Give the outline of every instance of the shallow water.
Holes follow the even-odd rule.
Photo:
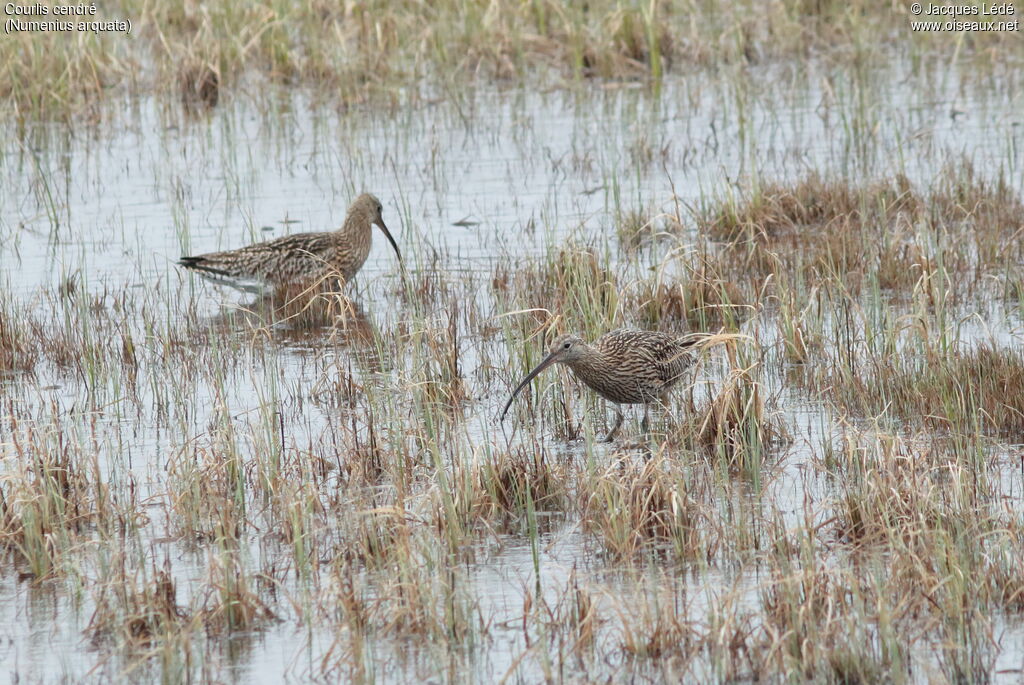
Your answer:
[[[108,127],[67,137],[61,130],[41,129],[32,140],[6,136],[0,166],[0,281],[14,303],[42,308],[58,306],[40,294],[72,282],[76,293],[111,294],[103,307],[155,357],[146,323],[193,312],[212,329],[232,325],[239,341],[262,333],[219,318],[249,299],[193,280],[172,263],[179,255],[234,247],[292,232],[338,227],[351,198],[365,188],[382,197],[385,217],[414,272],[438,268],[448,275],[493,273],[497,262],[518,263],[571,236],[613,244],[616,210],[673,209],[675,200],[694,207],[750,175],[796,178],[810,169],[865,178],[899,171],[924,184],[945,160],[966,154],[982,173],[1001,173],[1019,190],[1023,176],[1015,151],[1022,142],[1020,94],[995,91],[987,97],[965,97],[959,88],[890,78],[857,85],[826,73],[801,76],[781,70],[731,78],[702,73],[666,83],[658,97],[635,85],[567,93],[477,92],[456,101],[339,114],[296,97],[261,111],[233,102],[200,120],[181,120],[151,100]],[[203,357],[204,363],[225,364],[219,383],[187,385],[187,402],[159,375],[175,369],[140,369],[136,391],[42,363],[31,379],[15,375],[1,381],[5,413],[0,443],[10,469],[12,436],[30,425],[95,447],[99,469],[112,484],[134,479],[141,502],[163,491],[171,462],[205,442],[223,413],[229,414],[243,452],[274,445],[278,414],[287,449],[332,459],[339,429],[350,415],[330,390],[345,372],[385,394],[410,363],[315,336],[282,340]],[[740,607],[755,606],[760,585],[756,562],[730,569],[698,562],[685,569],[623,571],[603,556],[574,519],[555,520],[540,535],[536,561],[528,536],[502,532],[486,537],[467,564],[463,592],[488,630],[487,642],[453,656],[440,645],[387,642],[365,647],[372,679],[398,682],[434,674],[437,680],[540,679],[545,669],[527,658],[527,632],[519,627],[525,597],[536,589],[554,606],[574,574],[605,604],[629,611],[628,594],[671,580],[670,592],[688,597],[687,618],[700,621],[714,597],[735,592]],[[110,677],[123,667],[84,637],[94,600],[76,596],[58,581],[28,582],[0,573],[0,673],[32,682]],[[277,606],[280,622],[196,649],[201,671],[243,682],[302,681],[322,675],[338,637],[328,628],[303,621],[303,588],[283,572],[282,593],[295,592],[294,603]],[[794,529],[834,492],[813,461],[838,430],[824,403],[786,389],[774,375],[765,380],[792,438],[752,507]],[[505,398],[474,374],[505,354],[495,341],[475,341],[460,351],[462,369],[473,389],[457,441],[496,448],[539,436],[555,458],[613,460],[614,450],[557,441],[548,422],[499,426],[494,418]],[[182,605],[208,572],[207,554],[173,538],[166,506],[155,502],[139,557],[172,568]],[[404,321],[395,256],[378,235],[356,290],[370,324],[387,331]],[[1021,622],[1010,616],[1004,626],[996,679],[1014,683],[1021,660]],[[625,676],[629,664],[578,664],[568,677]],[[266,567],[277,553],[252,533],[244,537],[254,564]],[[1010,316],[984,327],[1009,341],[1018,339],[1019,326]],[[476,304],[489,317],[501,314],[483,289]],[[147,304],[119,314],[118,292]],[[152,664],[124,676],[145,681],[161,671]],[[1004,486],[1019,510],[1019,485],[1007,474]],[[620,637],[610,629],[597,637],[612,647]],[[763,327],[759,343],[770,348],[775,334]],[[669,240],[647,248],[653,255],[676,244]],[[88,561],[81,578],[102,576]],[[711,364],[707,378],[720,379],[723,369]]]

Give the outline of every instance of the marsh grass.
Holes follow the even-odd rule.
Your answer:
[[[652,244],[661,232],[661,220],[651,212],[644,209],[628,211],[620,211],[615,220],[616,228],[621,248],[628,253]]]
[[[816,181],[733,224],[757,232],[722,241],[706,231],[696,249],[673,251],[652,270],[653,253],[625,248],[617,237],[553,246],[537,257],[462,276],[412,273],[386,295],[410,310],[401,322],[359,308],[335,289],[290,291],[205,321],[189,308],[180,320],[164,316],[177,292],[132,299],[85,286],[44,295],[47,311],[7,307],[8,348],[34,351],[33,373],[89,379],[95,404],[120,387],[136,412],[149,412],[176,436],[150,496],[163,516],[143,518],[118,477],[102,487],[85,440],[65,457],[48,440],[13,427],[0,494],[5,549],[27,579],[87,583],[92,611],[87,633],[97,648],[136,668],[159,659],[165,673],[193,672],[191,662],[170,655],[272,630],[279,622],[328,627],[334,641],[316,672],[359,676],[388,658],[368,645],[433,644],[415,652],[475,650],[500,638],[471,573],[510,541],[525,547],[529,558],[516,630],[527,653],[515,668],[542,669],[568,655],[586,673],[606,673],[600,661],[612,653],[623,672],[696,677],[712,672],[752,678],[781,673],[796,679],[855,681],[909,673],[926,653],[949,678],[980,678],[992,664],[990,612],[1021,613],[1024,581],[1016,563],[1023,535],[1013,511],[1000,507],[1001,487],[986,435],[1014,435],[1023,408],[1013,404],[1023,363],[1008,345],[960,345],[939,287],[917,282],[901,316],[889,313],[876,288],[857,288],[816,261],[781,299],[772,283],[781,263],[803,263],[788,251],[826,253],[789,233],[805,223],[838,221],[858,232],[881,217],[919,227],[934,220],[965,234],[1015,216],[1010,192],[974,191],[976,210],[965,210],[967,191],[931,213],[898,196],[900,185],[877,185],[882,207],[904,204],[899,212],[870,209],[857,188],[830,197],[828,184]],[[480,432],[480,398],[505,396],[515,368],[536,365],[546,336],[568,327],[594,338],[619,324],[682,330],[730,329],[699,365],[671,429],[642,449],[595,445],[586,416],[601,405],[586,389],[555,376],[539,402],[520,402],[521,430],[500,438]],[[792,435],[775,405],[779,378],[790,378],[792,393],[829,391],[830,402],[855,416],[897,415],[904,430],[920,425],[932,432],[916,439],[850,430],[849,440],[821,448],[826,498],[803,528],[782,512],[771,490],[785,477]],[[155,532],[197,559],[204,574],[187,581],[141,554],[106,558],[102,582],[79,569],[83,545],[119,548],[110,520],[123,520],[124,549],[141,549]],[[716,595],[698,609],[683,577],[756,564],[765,581],[739,599]],[[585,550],[571,556],[589,580],[552,581],[546,558],[566,529],[577,531]],[[281,378],[281,365],[297,357],[308,361],[310,392],[293,393]],[[633,576],[609,599],[592,570],[661,577],[661,590]],[[752,246],[778,253],[742,278],[728,256]],[[257,407],[241,414],[230,405],[240,375],[256,386]],[[846,555],[884,555],[892,580]],[[318,409],[328,415],[314,432],[304,414]],[[479,292],[492,294],[499,316],[479,304]],[[196,391],[211,405],[197,425]],[[811,203],[814,192],[829,196],[830,210]],[[322,347],[294,352],[306,335]],[[908,646],[898,635],[921,635]],[[967,289],[963,302],[985,291]]]
[[[930,192],[917,191],[905,176],[859,185],[847,179],[827,180],[814,173],[792,184],[767,184],[742,197],[730,197],[708,209],[699,220],[699,231],[719,245],[723,259],[738,267],[737,274],[750,269],[761,276],[795,274],[809,286],[837,281],[854,294],[871,285],[899,297],[923,290],[931,299],[931,306],[938,306],[931,281],[944,278],[949,295],[940,295],[943,301],[975,294],[984,276],[1001,273],[1009,257],[1017,256],[1015,239],[1024,223],[1024,208],[1017,194],[1000,178],[992,182],[978,177],[970,163],[951,164],[936,176]]]
[[[407,209],[401,221],[412,255],[406,271],[339,287],[294,288],[238,306],[218,304],[219,294],[145,270],[104,278],[82,274],[0,303],[0,542],[17,646],[42,625],[84,629],[92,650],[67,667],[73,676],[204,681],[252,677],[361,681],[451,680],[907,682],[922,678],[970,683],[989,679],[1024,616],[1018,451],[1021,360],[1016,345],[1020,212],[1012,163],[1005,177],[981,174],[962,159],[924,181],[890,176],[849,174],[766,177],[727,196],[674,197],[675,215],[622,209],[636,173],[637,207],[659,207],[658,175],[700,153],[672,151],[655,133],[680,110],[609,89],[607,99],[579,99],[577,124],[650,108],[651,116],[616,149],[605,140],[573,142],[571,166],[587,182],[606,173],[605,219],[579,219],[576,199],[517,224],[528,238],[552,232],[536,254],[498,245],[471,266],[429,234],[434,210]],[[835,2],[676,6],[655,2],[565,7],[543,2],[399,5],[149,6],[140,9],[140,49],[171,57],[138,72],[138,87],[165,90],[195,114],[183,124],[205,134],[233,100],[268,91],[265,82],[329,89],[340,111],[372,105],[372,116],[343,117],[337,131],[314,124],[329,146],[367,132],[387,137],[396,194],[415,198],[409,172],[447,202],[446,149],[401,165],[423,111],[402,106],[399,125],[387,118],[386,107],[434,97],[436,64],[452,79],[627,80],[650,83],[694,63],[713,63],[733,96],[711,120],[736,125],[744,158],[760,165],[758,111],[779,105],[753,96],[757,62],[813,51],[839,72],[821,74],[825,91],[865,76],[879,7]],[[500,429],[495,415],[513,384],[539,361],[552,334],[572,329],[591,340],[618,326],[736,334],[729,344],[709,350],[652,434],[608,446],[593,439],[605,404],[567,374],[551,372]],[[823,100],[822,117],[839,116],[855,157],[873,153],[876,103],[833,92]],[[208,190],[236,208],[257,192],[232,160]],[[475,134],[475,101],[451,87],[438,109]],[[37,164],[40,216],[56,215],[58,179]],[[545,163],[513,105],[509,126],[530,167]],[[291,114],[270,108],[254,117],[263,136],[292,125]],[[179,242],[187,242],[189,203],[179,200]],[[323,178],[347,177],[351,167],[333,158]],[[51,227],[55,256],[69,237]],[[230,143],[217,151],[233,159],[247,153]],[[66,96],[68,108],[100,95]],[[691,102],[724,89],[692,90]],[[965,54],[982,47],[965,37]]]
[[[551,312],[561,317],[557,323],[566,329],[578,330],[584,336],[596,337],[607,330],[608,324],[615,321],[620,298],[618,278],[610,263],[609,255],[593,246],[570,243],[552,250],[543,262],[531,264],[518,271],[511,291],[516,295],[507,299],[499,292],[499,302],[506,304],[508,311],[525,310],[531,312],[537,323],[549,327],[555,322],[551,321]]]
[[[477,492],[484,495],[479,504],[484,509],[475,518],[484,521],[497,518],[499,522],[505,521],[518,522],[522,526],[527,525],[527,517],[539,511],[548,512],[563,512],[569,509],[570,487],[569,471],[564,465],[551,463],[552,459],[542,451],[532,452],[521,450],[511,453],[499,453],[477,465]]]
[[[747,1],[726,7],[702,0],[681,7],[659,0],[640,2],[600,0],[578,7],[553,1],[507,2],[374,2],[336,7],[316,0],[296,0],[257,7],[239,7],[222,1],[197,6],[182,2],[154,4],[123,0],[101,9],[102,19],[132,19],[132,35],[73,33],[69,36],[22,32],[0,46],[0,62],[7,65],[0,79],[0,92],[10,104],[9,112],[22,117],[49,111],[59,117],[85,111],[99,118],[99,106],[113,93],[164,93],[195,112],[217,106],[228,95],[266,91],[265,85],[305,86],[348,108],[367,101],[394,102],[399,91],[430,75],[428,90],[442,90],[460,82],[539,82],[559,84],[589,79],[650,81],[656,90],[663,77],[696,66],[741,67],[814,54],[856,68],[879,63],[885,54],[911,54],[914,64],[928,64],[945,37],[895,28],[909,18],[900,4],[859,1],[852,4],[790,0],[769,5]],[[1021,61],[1020,47],[1005,34],[974,34],[960,45],[961,60],[992,70]]]
[[[980,473],[970,464],[963,465],[955,455],[930,442],[913,443],[894,436],[881,435],[845,442],[855,468],[848,472],[847,494],[835,502],[837,531],[849,545],[886,549],[891,556],[887,564],[891,580],[899,587],[921,587],[918,596],[904,602],[903,621],[912,620],[915,604],[936,612],[939,619],[933,626],[936,641],[949,645],[939,655],[942,670],[955,679],[977,679],[990,670],[993,651],[990,620],[982,606],[1000,606],[1014,612],[1021,581],[1018,567],[1005,565],[1004,549],[1016,544],[1020,524],[999,505],[986,469]]]
[[[678,606],[678,598],[671,593],[655,591],[641,595],[630,609],[630,615],[621,619],[620,649],[632,659],[647,659],[655,661],[675,659],[692,659],[697,651],[701,636],[697,630],[686,621],[687,608]]]
[[[472,570],[509,539],[527,547],[532,565],[520,592],[525,606],[515,628],[532,647],[521,668],[558,662],[562,649],[582,668],[601,674],[600,660],[613,653],[627,672],[696,677],[711,670],[752,677],[772,673],[813,680],[861,680],[908,673],[924,651],[951,677],[981,677],[993,663],[987,611],[1021,612],[1024,583],[1016,561],[1023,535],[1014,514],[999,505],[1001,491],[978,431],[989,425],[1016,431],[1013,385],[1018,359],[1007,349],[867,344],[859,326],[902,327],[900,319],[874,318],[872,306],[835,284],[832,298],[814,298],[814,290],[793,290],[791,304],[777,309],[781,355],[733,335],[696,373],[708,390],[663,441],[645,452],[602,449],[582,429],[498,445],[469,432],[479,395],[504,396],[506,375],[466,371],[474,366],[535,363],[541,333],[556,319],[603,332],[638,291],[658,301],[658,272],[620,287],[636,264],[605,261],[598,247],[553,248],[510,277],[495,295],[518,307],[552,296],[567,310],[528,311],[496,319],[483,314],[467,294],[494,284],[492,271],[447,282],[437,297],[417,298],[412,316],[394,331],[368,322],[370,340],[355,346],[334,331],[350,326],[350,311],[333,294],[312,303],[327,315],[309,319],[344,360],[318,363],[321,391],[334,393],[330,420],[315,439],[299,435],[294,418],[311,406],[282,402],[275,353],[292,340],[260,334],[274,319],[254,319],[242,336],[228,325],[166,327],[151,300],[133,305],[150,328],[148,338],[124,330],[113,340],[97,333],[120,323],[121,300],[77,294],[24,328],[24,345],[42,348],[44,336],[63,351],[42,353],[39,370],[103,378],[133,366],[138,388],[149,388],[151,364],[174,365],[174,386],[208,387],[215,409],[170,454],[154,495],[164,517],[124,528],[129,549],[147,538],[151,525],[200,560],[204,573],[183,592],[181,576],[131,555],[106,561],[107,576],[91,585],[92,614],[87,633],[98,649],[136,667],[159,658],[163,672],[190,672],[193,666],[169,655],[240,636],[272,632],[279,622],[329,626],[334,642],[317,671],[357,676],[386,658],[367,646],[424,643],[470,653],[500,636],[471,579]],[[962,396],[957,430],[935,423],[944,441],[851,433],[847,441],[831,445],[821,469],[835,483],[808,531],[792,525],[769,498],[790,436],[768,389],[777,359],[799,358],[806,390],[833,356],[865,374],[864,359],[887,354],[886,376],[873,369],[873,386],[834,382],[836,402],[892,405],[897,388],[917,388],[918,399],[899,400],[909,410]],[[115,537],[102,519],[139,515],[130,500],[113,509],[93,472],[60,458],[8,473],[0,488],[5,547],[32,578],[75,578],[84,539],[107,548]],[[572,557],[582,568],[664,576],[659,589],[633,577],[611,599],[577,576],[554,583],[545,567],[547,551],[565,528],[577,529],[590,553]],[[765,564],[769,574],[741,611],[728,596],[711,597],[709,609],[698,608],[675,576],[750,563]],[[574,383],[521,413],[542,427],[595,404]],[[244,417],[227,409],[233,371],[261,359],[260,409]],[[710,252],[692,256],[683,277],[707,279],[721,264]],[[846,563],[841,555],[884,555],[892,580],[884,580],[870,563]],[[54,454],[37,436],[19,439],[21,454]],[[764,314],[754,307],[732,326],[745,331]],[[913,349],[928,350],[936,364],[913,366]],[[570,457],[551,446],[583,435]],[[834,314],[855,302],[862,306],[847,319]],[[934,381],[913,376],[910,369],[932,369]],[[363,361],[361,347],[370,347],[378,363]],[[858,351],[833,343],[846,334]],[[64,320],[72,333],[49,335]],[[645,322],[640,309],[622,323]],[[211,348],[192,353],[198,339]],[[908,645],[897,636],[921,635]]]
[[[695,252],[675,261],[674,266],[682,268],[682,277],[666,276],[660,280],[647,279],[640,281],[630,294],[629,305],[637,311],[640,322],[645,326],[678,328],[683,322],[693,331],[715,330],[724,327],[730,330],[737,330],[741,322],[753,313],[753,296],[746,294],[752,283],[745,288],[730,275],[732,268],[722,262],[719,256],[706,252]]]
[[[752,269],[763,278],[775,273],[795,273],[812,282],[838,274],[855,288],[868,270],[881,272],[905,255],[901,251],[916,220],[919,205],[904,177],[858,189],[845,180],[831,183],[813,175],[790,186],[769,185],[755,191],[750,198],[723,204],[701,222],[700,230],[711,239],[724,244],[725,259],[746,269]],[[883,234],[891,247],[872,254],[872,248]],[[910,263],[903,263],[903,269],[892,268],[892,273],[911,274]],[[913,281],[902,286],[913,287]]]
[[[220,95],[220,79],[217,69],[207,63],[197,62],[194,57],[192,63],[185,63],[181,65],[178,79],[182,102],[186,110],[193,111],[213,108],[217,105]]]
[[[853,411],[868,415],[877,415],[888,410],[909,422],[920,421],[936,430],[969,436],[978,431],[997,436],[1019,435],[1023,427],[1024,407],[1019,402],[1024,381],[1024,362],[1019,351],[984,342],[939,358],[902,358],[889,365],[884,372],[867,376],[863,374],[837,385],[842,391],[838,398]]]
[[[37,353],[30,346],[28,332],[21,329],[21,323],[15,312],[6,309],[0,309],[0,374],[7,374],[17,372],[30,372],[35,366]]]
[[[111,84],[126,78],[123,50],[118,47],[116,39],[92,34],[75,35],[73,39],[59,39],[44,33],[27,32],[8,37],[0,47],[0,60],[5,66],[0,84],[0,92],[7,104],[5,115],[24,121],[48,112],[59,117],[61,112],[65,114],[76,112],[99,120],[98,108]]]
[[[708,516],[706,509],[710,495],[707,483],[692,482],[672,473],[673,463],[663,458],[656,458],[637,464],[624,459],[615,462],[592,476],[580,491],[582,519],[585,528],[597,534],[603,546],[615,559],[635,559],[646,553],[671,551],[676,558],[687,560],[705,557],[714,546],[703,526]]]
[[[15,423],[11,432],[11,443],[1,452],[5,465],[5,477],[0,486],[0,515],[4,548],[14,555],[14,565],[24,577],[42,579],[72,567],[65,554],[96,529],[105,531],[124,513],[113,510],[106,488],[99,480],[97,464],[84,455],[81,445],[72,443],[57,431],[36,429],[30,424],[23,429]]]
[[[211,552],[209,559],[209,577],[207,594],[203,599],[203,618],[206,629],[213,634],[229,633],[258,630],[277,618],[275,613],[263,598],[264,593],[258,587],[258,576],[249,572],[245,566],[244,557],[240,550],[231,541],[219,541],[216,549]]]
[[[776,446],[786,440],[785,428],[777,419],[768,415],[761,384],[753,379],[754,368],[734,369],[720,389],[703,411],[698,410],[694,423],[696,430],[691,434],[695,444],[727,473],[740,474],[757,483],[760,479],[762,470],[772,462]]]
[[[805,569],[775,568],[761,598],[766,617],[763,634],[768,659],[775,662],[772,667],[799,678],[832,682],[865,682],[903,673],[908,656],[906,642],[898,637],[899,623],[907,616],[895,597],[878,596],[878,587],[870,577],[850,576],[843,571],[816,565]]]
[[[100,596],[96,599],[96,607],[87,630],[95,644],[110,641],[132,648],[142,648],[150,646],[184,629],[190,619],[188,611],[178,603],[176,583],[170,573],[169,563],[162,569],[153,569],[151,576],[140,578],[122,575],[120,587],[110,584],[102,585],[99,589]],[[120,595],[115,601],[107,594],[116,592]]]

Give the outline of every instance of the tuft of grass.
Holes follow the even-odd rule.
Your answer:
[[[772,462],[777,446],[787,441],[788,435],[782,422],[766,410],[763,383],[758,379],[762,371],[762,363],[749,360],[746,353],[740,353],[733,344],[726,342],[731,371],[709,403],[692,414],[687,422],[676,431],[676,438],[692,445],[710,458],[724,473],[741,475],[756,486],[760,485],[764,468]]]
[[[40,580],[69,571],[64,555],[89,534],[90,527],[96,526],[106,530],[123,513],[113,510],[97,472],[96,463],[81,462],[81,454],[60,435],[53,435],[48,431],[38,431],[30,424],[23,430],[14,424],[10,450],[0,452],[5,468],[5,477],[0,483],[0,545],[14,556],[14,564],[22,577]]]
[[[837,273],[845,282],[859,286],[867,270],[907,274],[915,274],[903,250],[913,233],[912,228],[921,213],[920,199],[913,193],[908,180],[902,177],[859,188],[844,180],[827,181],[813,174],[790,186],[771,184],[759,189],[743,200],[726,202],[701,219],[700,230],[711,239],[723,243],[723,257],[743,270],[752,269],[763,278],[775,273],[795,273],[812,282],[821,281]],[[882,268],[895,260],[903,266],[902,270]],[[905,288],[914,286],[916,276],[899,284]]]
[[[111,640],[116,644],[133,648],[145,648],[167,639],[184,630],[191,620],[189,612],[177,602],[177,585],[169,572],[169,564],[165,562],[165,567],[159,570],[153,569],[152,577],[141,581],[133,576],[122,575],[118,583],[105,583],[98,586],[99,596],[87,630],[94,645]],[[123,575],[124,567],[119,564],[119,570]]]
[[[543,262],[529,265],[518,272],[511,290],[517,297],[507,299],[501,291],[499,301],[503,301],[508,310],[530,310],[539,324],[550,325],[550,312],[559,312],[564,318],[563,326],[593,337],[606,331],[609,322],[614,321],[620,299],[618,278],[610,263],[609,255],[599,255],[597,250],[571,243],[554,251]]]
[[[655,591],[641,597],[638,602],[619,610],[630,612],[628,619],[623,618],[619,643],[620,650],[633,659],[667,660],[683,657],[692,657],[700,637],[686,619],[685,607],[678,606],[678,600],[670,594]]]
[[[705,331],[723,328],[736,330],[739,324],[753,312],[752,298],[746,295],[739,283],[730,276],[730,269],[716,256],[705,252],[696,254],[681,263],[685,275],[680,278],[667,278],[656,281],[649,279],[642,281],[636,289],[631,302],[642,325],[656,327],[674,326],[675,322],[685,322],[691,330]]]
[[[907,294],[931,287],[937,278],[947,281],[951,296],[973,295],[985,276],[1002,272],[1009,260],[1021,257],[1016,238],[1024,228],[1024,205],[1002,178],[990,181],[977,177],[971,164],[950,165],[935,178],[931,192],[916,191],[905,176],[860,185],[845,179],[827,180],[814,173],[792,184],[771,183],[757,188],[741,198],[731,197],[705,210],[698,220],[702,234],[716,243],[722,259],[733,265],[732,275],[752,271],[764,279],[774,275],[782,280],[780,287],[794,277],[813,286],[835,282],[856,293],[869,284],[893,294]]]
[[[558,512],[568,508],[568,496],[565,470],[550,464],[550,459],[543,451],[531,452],[520,450],[512,453],[502,452],[481,463],[477,469],[477,479],[484,508],[477,517],[486,520],[497,515],[504,518],[523,520],[532,511]]]
[[[644,245],[652,242],[658,233],[656,218],[649,212],[645,210],[635,210],[633,211],[621,211],[616,219],[616,229],[620,244],[626,251],[635,251]]]
[[[182,102],[186,110],[211,109],[217,105],[220,97],[221,81],[217,68],[207,63],[193,61],[180,64],[178,79]]]
[[[660,456],[639,465],[618,461],[594,475],[580,490],[580,508],[585,529],[596,534],[604,549],[616,559],[634,559],[646,553],[671,551],[678,559],[691,560],[707,557],[713,545],[703,524],[708,514],[705,509],[706,493],[701,486],[692,484],[670,471],[672,463]]]
[[[0,374],[15,372],[31,372],[37,362],[37,352],[33,349],[29,331],[25,330],[24,318],[9,308],[9,303],[4,303],[0,308]]]
[[[832,399],[846,410],[859,415],[896,417],[910,425],[925,426],[937,431],[962,436],[984,434],[1004,437],[1018,435],[1024,428],[1024,404],[1021,392],[1024,388],[1024,357],[1020,351],[990,342],[981,342],[944,352],[927,349],[923,355],[906,352],[880,358],[868,352],[855,359],[839,354],[828,354],[830,370],[801,379],[811,387],[830,387],[833,391]]]

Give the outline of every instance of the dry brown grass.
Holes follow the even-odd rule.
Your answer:
[[[620,611],[629,612],[628,618],[624,616],[621,622],[621,634],[619,638],[619,648],[632,659],[669,660],[675,658],[692,659],[698,650],[701,636],[686,618],[685,607],[678,606],[678,599],[667,592],[660,595],[655,591],[652,597],[643,596],[638,598],[628,607],[622,607]]]
[[[460,463],[453,469],[450,493],[439,487],[431,491],[433,524],[451,539],[482,531],[521,533],[537,523],[534,518],[538,512],[563,514],[570,509],[571,472],[564,465],[552,463],[546,454],[521,448],[514,451],[478,457],[466,463]]]
[[[701,222],[700,229],[709,238],[722,243],[723,257],[738,272],[752,270],[763,278],[776,274],[801,274],[807,281],[818,282],[837,275],[847,283],[858,287],[868,271],[903,275],[903,287],[912,287],[917,278],[906,281],[915,271],[906,248],[914,233],[913,228],[922,206],[904,177],[858,189],[846,181],[828,182],[815,174],[790,185],[768,185],[738,205],[725,204]],[[880,250],[874,247],[886,243],[890,246]]]
[[[580,325],[587,330],[586,323],[613,320],[619,297],[618,278],[608,262],[593,249],[570,243],[556,252],[546,261],[534,262],[519,270],[508,292],[519,296],[508,298],[503,296],[498,299],[507,302],[507,310],[530,309],[538,324],[549,324],[551,312],[559,312],[570,318],[565,326]]]
[[[944,354],[901,354],[881,360],[868,351],[852,369],[851,360],[842,354],[830,355],[828,365],[795,378],[812,388],[829,388],[834,401],[846,410],[862,416],[894,416],[913,425],[922,425],[941,432],[967,436],[977,433],[1010,437],[1020,434],[1024,426],[1024,357],[1019,350],[988,343],[976,344]]]
[[[209,109],[214,107],[218,104],[220,95],[220,78],[216,69],[208,64],[198,63],[189,64],[185,63],[180,66],[179,81],[182,102],[187,110]]]
[[[795,678],[825,682],[876,682],[900,667],[907,654],[907,646],[891,639],[895,626],[910,623],[909,609],[887,596],[879,596],[870,579],[840,568],[830,568],[816,562],[800,570],[786,565],[774,568],[760,598],[765,622],[752,647],[754,652],[767,661],[764,666],[770,671],[781,671]]]
[[[491,518],[495,512],[505,517],[524,517],[530,509],[537,511],[564,511],[568,504],[568,485],[566,469],[559,465],[552,465],[550,457],[543,451],[531,452],[524,449],[515,452],[498,454],[494,459],[483,462],[478,468],[480,490],[485,494],[486,506],[493,507],[491,512],[483,511],[483,518]]]
[[[37,429],[31,421],[23,429],[15,422],[11,426],[10,444],[0,445],[0,453],[6,472],[0,484],[0,546],[14,556],[14,566],[22,577],[43,579],[59,571],[66,552],[98,526],[105,530],[114,525],[127,512],[114,510],[107,494],[107,487],[99,480],[98,465],[83,461],[79,446],[71,444],[62,436],[46,429]],[[129,512],[134,503],[124,503]]]
[[[17,318],[17,314],[5,309],[0,309],[0,376],[6,373],[15,372],[30,372],[36,364],[37,356],[25,331]]]
[[[1010,260],[1020,258],[1019,237],[1024,226],[1024,204],[1002,179],[990,182],[978,177],[969,163],[949,167],[939,174],[930,193],[915,190],[904,176],[859,186],[847,180],[826,180],[814,173],[792,184],[768,184],[736,202],[725,202],[700,218],[700,232],[719,244],[720,258],[732,266],[732,273],[738,277],[751,270],[763,279],[773,275],[788,284],[793,275],[812,285],[835,281],[856,294],[870,277],[886,292],[907,294],[918,288],[928,291],[934,278],[949,280],[951,295],[961,297],[973,293],[985,275],[1002,270]]]
[[[794,245],[803,240],[814,240],[819,237],[838,239],[834,234],[842,233],[852,225],[859,226],[875,219],[896,222],[912,223],[922,209],[906,177],[900,177],[860,189],[845,181],[828,182],[816,173],[791,185],[769,184],[739,206],[725,205],[703,221],[701,229],[716,241],[731,242],[744,239],[763,245]]]
[[[96,605],[87,630],[94,644],[110,641],[135,648],[151,646],[185,627],[190,620],[190,613],[178,603],[176,585],[170,573],[169,563],[162,569],[153,569],[151,578],[140,579],[125,573],[124,559],[118,569],[121,583],[100,584]]]
[[[694,559],[711,555],[714,544],[706,525],[708,514],[706,510],[708,493],[705,485],[693,485],[671,473],[672,462],[655,457],[640,464],[618,461],[605,468],[580,490],[580,508],[584,528],[596,534],[606,550],[616,559],[632,559],[645,553],[671,551],[681,559]]]
[[[422,330],[416,331],[411,336],[414,344],[425,353],[423,361],[414,372],[412,380],[415,384],[417,393],[426,404],[445,408],[446,412],[458,413],[469,396],[461,368],[460,357],[459,311],[457,302],[451,301],[445,317],[445,325],[430,326]]]
[[[730,472],[737,473],[748,471],[751,464],[756,464],[758,468],[767,459],[771,444],[777,440],[778,430],[767,417],[760,383],[754,380],[750,369],[735,369],[707,407],[695,417],[698,428],[693,439],[709,454],[723,459]]]
[[[703,251],[687,257],[683,263],[684,277],[659,281],[649,279],[641,282],[628,301],[643,326],[678,328],[678,322],[684,322],[691,330],[704,331],[725,327],[733,330],[753,312],[752,298],[735,278],[730,267],[723,263],[718,256]]]
[[[815,56],[858,68],[880,62],[884,54],[942,55],[949,48],[948,37],[896,29],[909,16],[899,3],[786,0],[765,5],[748,0],[727,7],[704,0],[679,5],[663,0],[636,3],[613,0],[595,0],[584,5],[568,5],[552,0],[526,2],[401,2],[329,3],[322,0],[290,0],[272,5],[242,6],[226,2],[141,3],[136,0],[124,0],[101,7],[99,19],[131,19],[132,35],[75,33],[68,36],[34,32],[18,33],[0,45],[0,93],[22,116],[47,109],[60,115],[86,111],[99,118],[97,107],[109,93],[164,93],[181,101],[188,110],[214,107],[228,94],[265,91],[264,85],[305,86],[346,106],[368,101],[395,102],[397,90],[430,77],[432,86],[445,81],[501,82],[537,79],[560,84],[572,79],[652,80],[696,66],[744,65]],[[1007,34],[969,34],[961,44],[962,57],[993,69],[1021,62],[1020,46]]]
[[[210,575],[206,594],[202,599],[202,619],[207,630],[214,635],[258,630],[277,618],[276,614],[265,599],[259,587],[260,575],[249,572],[244,566],[241,553],[231,542],[224,547],[210,554],[207,566]]]

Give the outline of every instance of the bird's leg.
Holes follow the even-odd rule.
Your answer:
[[[609,432],[601,442],[609,443],[612,442],[615,436],[619,430],[624,420],[624,417],[620,409],[616,404],[615,409],[616,418],[614,424]]]
[[[645,434],[649,432],[650,423],[649,420],[649,413],[648,415],[649,408],[647,404],[644,404],[644,414],[641,423],[641,429]]]
[[[669,395],[667,391],[660,396],[660,405],[668,418],[668,422],[671,430],[674,430],[676,426],[674,418],[669,410]]]

